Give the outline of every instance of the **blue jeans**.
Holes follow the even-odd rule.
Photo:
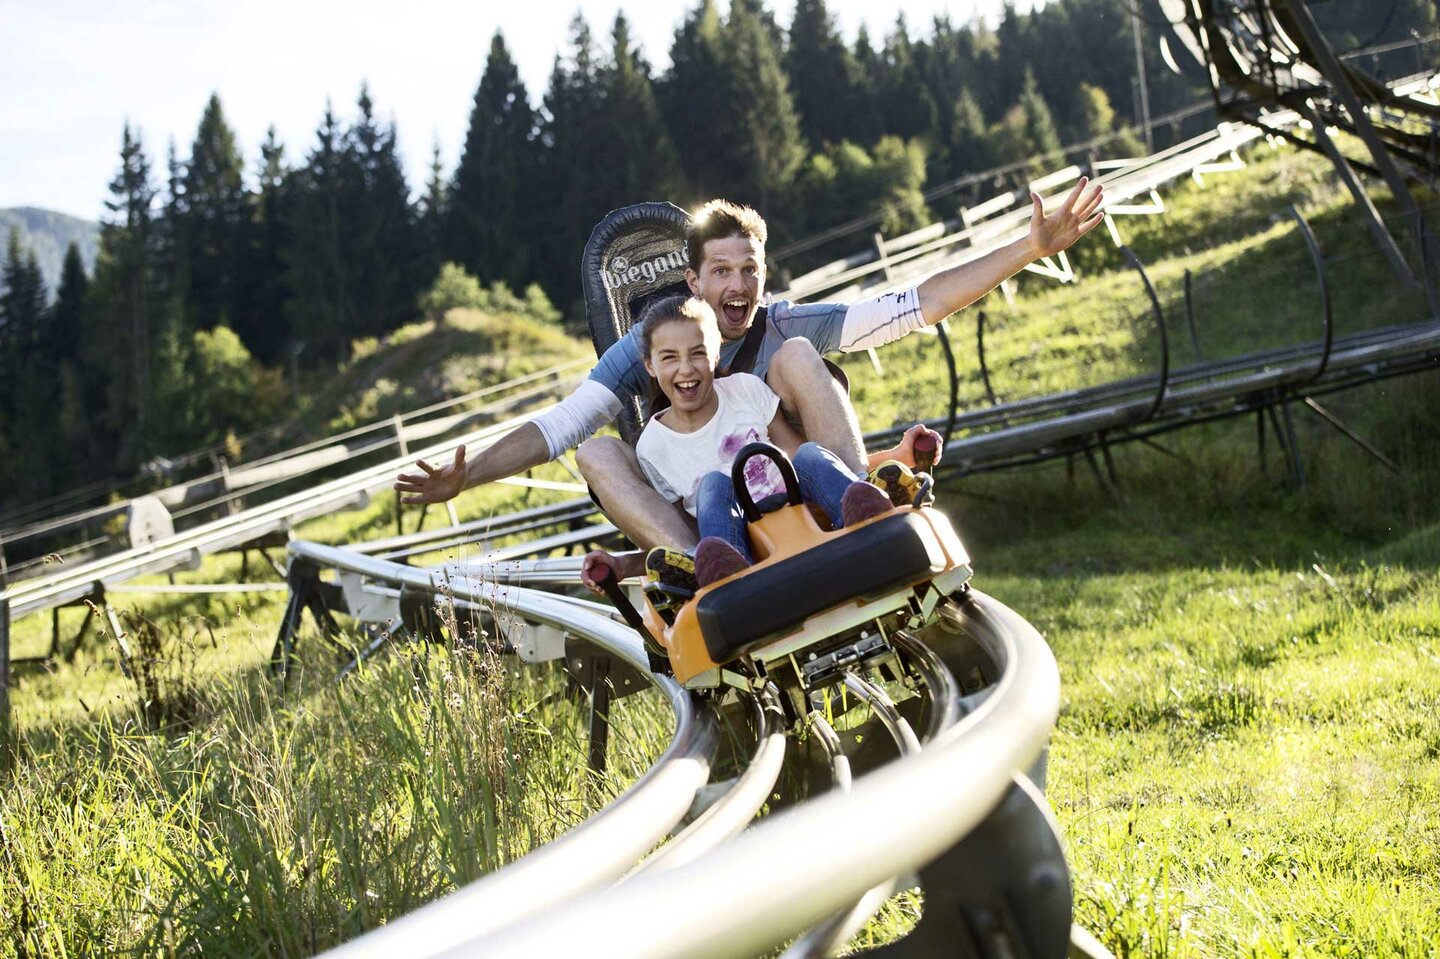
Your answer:
[[[853,473],[832,453],[818,444],[807,442],[801,446],[792,460],[804,500],[819,506],[830,519],[833,528],[841,527],[841,500],[846,489],[858,479],[864,478]],[[714,471],[702,477],[697,490],[697,521],[700,537],[717,536],[731,544],[748,560],[753,562],[746,533],[746,523],[728,473]]]

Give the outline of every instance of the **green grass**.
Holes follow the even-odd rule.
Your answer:
[[[1308,485],[1291,491],[1274,456],[1262,471],[1248,418],[1165,436],[1167,455],[1136,445],[1115,450],[1119,494],[1099,486],[1082,460],[946,481],[940,495],[975,558],[978,586],[1028,617],[1055,647],[1065,697],[1049,760],[1049,792],[1071,860],[1078,919],[1120,956],[1428,956],[1440,951],[1440,712],[1440,428],[1440,384],[1432,373],[1327,397],[1325,403],[1403,467],[1393,476],[1312,415],[1295,412]],[[302,671],[284,692],[264,672],[285,594],[115,598],[156,625],[145,692],[119,672],[107,638],[91,639],[73,658],[16,675],[17,764],[0,789],[0,956],[117,954],[308,955],[399,915],[571,828],[645,769],[668,738],[669,713],[652,693],[616,703],[609,776],[585,772],[585,716],[554,669],[510,671],[455,629],[443,646],[398,646],[337,687],[330,682],[340,657],[307,629]],[[1165,219],[1121,221],[1164,299],[1177,364],[1193,359],[1179,306],[1184,269],[1193,271],[1198,333],[1207,358],[1315,337],[1318,324],[1307,256],[1283,210],[1298,202],[1326,244],[1341,331],[1416,318],[1414,297],[1400,296],[1321,162],[1259,148],[1250,174],[1172,190]],[[1002,400],[1091,384],[1155,368],[1157,343],[1138,285],[1099,237],[1073,258],[1085,281],[1069,287],[1024,277],[1014,307],[988,297],[990,365]],[[937,414],[946,383],[933,339],[915,337],[882,350],[883,378],[860,356],[845,360],[867,429]],[[356,364],[374,364],[328,408],[384,412],[401,388],[364,398],[378,382],[443,377],[445,354],[404,337]],[[306,523],[299,536],[341,544],[395,533],[395,499],[382,495],[364,510]],[[568,496],[498,486],[468,492],[457,504],[462,521]],[[971,313],[953,318],[965,405],[983,404]],[[907,927],[924,897],[898,897],[862,937],[877,942]],[[495,348],[493,376],[546,366],[519,340]],[[45,616],[15,623],[16,654],[35,655],[50,642]],[[240,557],[214,556],[180,582],[238,580]],[[275,579],[252,555],[249,580]],[[65,610],[62,625],[73,633],[82,612]],[[538,475],[569,478],[557,465]]]
[[[1440,949],[1440,897],[1432,881],[1440,862],[1440,597],[1440,524],[1399,540],[1400,548],[1356,549],[1339,537],[1318,539],[1319,550],[1300,560],[1265,555],[1269,524],[1245,511],[1228,520],[1213,516],[1208,535],[1227,541],[1192,557],[1181,553],[1154,564],[1109,551],[1115,542],[1104,526],[1127,519],[1127,510],[1099,511],[1091,526],[1065,535],[1085,562],[1040,578],[1027,563],[1009,572],[981,576],[985,588],[1024,613],[1054,643],[1065,691],[1061,719],[1051,747],[1049,794],[1064,832],[1077,882],[1077,916],[1120,955],[1423,956]],[[986,557],[1005,565],[1004,547]]]
[[[139,703],[90,723],[64,724],[30,743],[0,802],[5,854],[3,876],[7,954],[154,952],[218,955],[306,955],[400,915],[572,829],[653,762],[652,744],[664,741],[669,712],[653,694],[617,702],[609,773],[597,778],[584,769],[586,713],[565,697],[563,674],[556,669],[518,670],[467,642],[404,649],[332,688],[334,661],[312,639],[306,669],[283,695],[253,667],[226,680],[209,680],[182,720],[157,729],[141,721]]]

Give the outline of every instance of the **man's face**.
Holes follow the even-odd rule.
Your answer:
[[[748,236],[732,236],[708,241],[703,246],[704,255],[698,273],[687,269],[686,278],[692,293],[707,302],[715,312],[722,337],[727,340],[743,338],[754,318],[765,283],[764,248],[760,242]]]

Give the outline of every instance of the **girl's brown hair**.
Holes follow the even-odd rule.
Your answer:
[[[666,323],[687,320],[712,327],[718,340],[719,334],[718,322],[711,307],[702,299],[686,294],[673,294],[654,301],[646,307],[637,325],[639,342],[642,356],[648,359],[652,348],[654,331]]]

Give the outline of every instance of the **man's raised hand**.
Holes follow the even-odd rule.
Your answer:
[[[1104,198],[1102,185],[1082,176],[1058,210],[1047,216],[1040,196],[1032,191],[1031,195],[1033,208],[1029,231],[1029,239],[1036,258],[1051,256],[1068,248],[1102,221],[1103,213],[1100,208]]]
[[[405,505],[415,505],[444,502],[457,496],[465,487],[466,473],[465,448],[463,444],[456,448],[453,465],[438,468],[433,467],[422,460],[416,464],[423,472],[419,474],[403,473],[398,476],[393,488],[401,494],[401,503]]]

